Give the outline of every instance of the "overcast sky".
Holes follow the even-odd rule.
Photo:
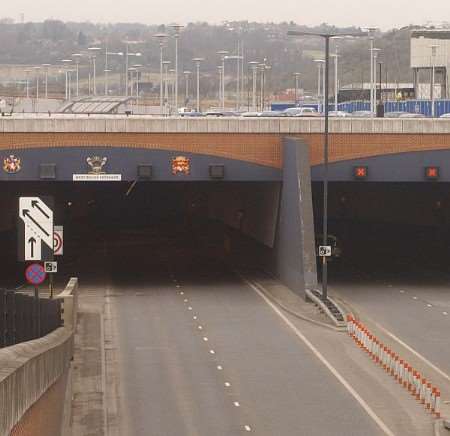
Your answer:
[[[302,24],[314,25],[326,22],[330,24],[345,25],[373,26],[387,29],[412,24],[423,24],[445,20],[450,21],[450,0],[429,0],[425,2],[416,0],[260,0],[50,0],[1,0],[0,14],[4,17],[10,17],[18,21],[21,13],[25,14],[25,21],[41,21],[47,18],[55,18],[63,20],[100,22],[141,22],[147,24],[156,24],[174,22],[185,23],[195,21],[205,21],[216,23],[227,20],[272,21],[276,22],[292,20]]]

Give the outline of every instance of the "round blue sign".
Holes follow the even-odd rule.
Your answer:
[[[28,266],[25,272],[25,275],[27,282],[33,285],[38,285],[44,282],[46,278],[46,273],[44,267],[40,264],[35,263]]]

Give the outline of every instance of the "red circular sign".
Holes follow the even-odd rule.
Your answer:
[[[25,275],[27,282],[33,285],[38,285],[44,282],[46,278],[46,273],[44,267],[40,264],[34,263],[36,264],[32,264],[26,268]]]

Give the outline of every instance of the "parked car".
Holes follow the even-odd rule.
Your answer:
[[[400,118],[425,118],[427,117],[423,114],[419,113],[402,113],[404,114],[400,115]]]
[[[259,117],[285,117],[286,115],[284,112],[280,111],[265,111],[261,113],[260,112]]]
[[[245,112],[240,115],[243,117],[259,117],[260,115],[260,113],[258,112]]]
[[[309,107],[299,107],[297,108],[289,108],[284,111],[285,116],[292,117],[315,117],[320,116],[316,109]]]
[[[360,118],[369,118],[373,116],[372,112],[370,111],[355,111],[350,114],[351,117]]]
[[[347,117],[351,115],[347,112],[343,111],[330,111],[329,114],[330,117]]]
[[[386,112],[384,115],[385,118],[399,118],[406,113],[403,111],[393,111],[391,112]]]
[[[450,118],[450,113],[446,113],[444,114],[443,114],[439,117],[442,118]]]

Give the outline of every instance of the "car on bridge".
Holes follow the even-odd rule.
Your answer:
[[[320,115],[315,108],[307,107],[298,107],[294,108],[289,108],[283,111],[284,115],[290,117],[316,117],[320,116]]]

